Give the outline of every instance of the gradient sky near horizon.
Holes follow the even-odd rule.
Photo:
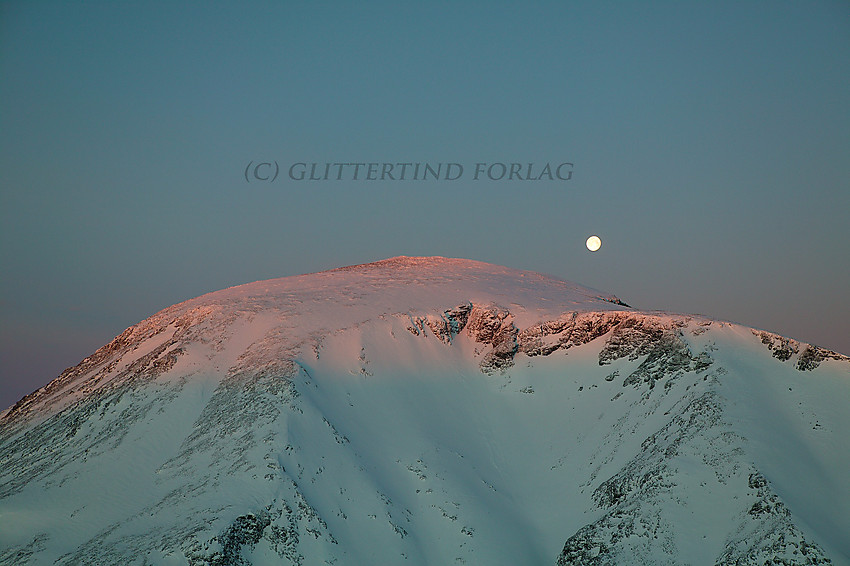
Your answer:
[[[403,255],[462,257],[547,273],[608,292],[639,308],[698,313],[751,325],[850,354],[850,2],[773,0],[722,2],[214,2],[2,2],[0,17],[0,409],[43,385],[136,322],[171,304],[229,286]],[[570,181],[470,181],[414,181],[245,182],[247,164],[273,162],[574,163]],[[589,234],[600,234],[604,247],[594,254],[584,247]]]

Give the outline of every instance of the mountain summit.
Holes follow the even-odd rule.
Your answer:
[[[850,564],[850,482],[846,482],[850,459],[850,358],[767,332],[696,316],[636,311],[615,297],[548,276],[461,259],[400,257],[377,262],[233,287],[174,305],[131,327],[83,361],[0,415],[0,564],[260,565],[265,564],[428,564],[677,565]]]

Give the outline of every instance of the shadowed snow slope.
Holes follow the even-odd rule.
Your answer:
[[[850,565],[850,440],[850,358],[766,332],[695,316],[635,311],[614,297],[550,277],[467,260],[399,257],[379,262],[233,287],[169,307],[135,326],[0,416],[0,564],[27,564],[416,564],[707,565],[818,564]]]

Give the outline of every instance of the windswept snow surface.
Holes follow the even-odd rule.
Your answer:
[[[850,360],[844,356],[761,331],[694,316],[634,311],[612,296],[550,277],[467,260],[402,257],[320,273],[253,283],[216,292],[170,307],[133,327],[0,417],[0,564],[489,564],[742,564],[850,564],[850,440]]]

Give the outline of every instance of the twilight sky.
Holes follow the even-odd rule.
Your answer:
[[[171,304],[232,285],[405,255],[464,257],[550,274],[613,293],[637,308],[699,313],[759,327],[850,354],[850,3],[842,1],[768,2],[320,2],[217,3],[193,2],[3,2],[0,6],[0,408],[9,406],[141,319]],[[293,181],[286,172],[295,163],[455,163],[465,168],[458,180],[359,180]],[[473,180],[475,163],[574,164],[570,180]],[[278,161],[280,175],[274,182],[255,179],[252,166]],[[604,240],[602,250],[590,254],[583,243],[594,232]],[[256,177],[265,177],[273,168],[264,164]]]

